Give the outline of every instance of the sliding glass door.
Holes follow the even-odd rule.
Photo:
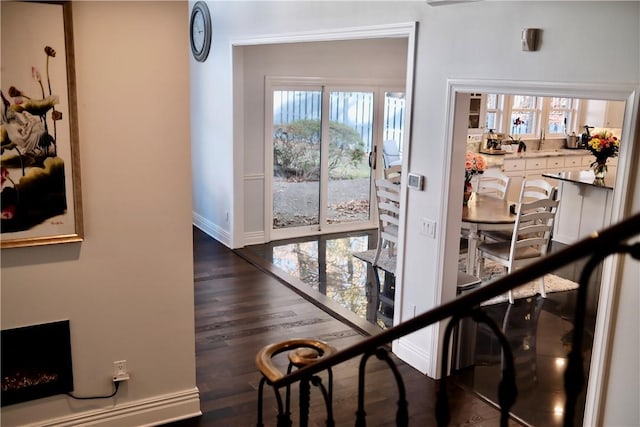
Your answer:
[[[321,129],[322,105],[322,90],[273,90],[273,155],[272,174],[272,229],[277,230],[295,228],[311,230],[317,229],[320,223],[320,189],[322,134]]]
[[[269,240],[275,240],[324,233],[358,230],[377,227],[371,201],[375,199],[373,181],[376,172],[371,166],[378,161],[382,164],[382,139],[393,140],[396,148],[401,149],[402,126],[398,121],[403,112],[398,111],[398,102],[390,103],[389,99],[398,97],[398,92],[385,92],[376,88],[315,86],[271,85],[267,93],[267,136],[267,146],[272,154],[270,159],[271,179],[267,210],[269,214],[267,221]],[[386,124],[375,125],[378,117],[384,118]]]

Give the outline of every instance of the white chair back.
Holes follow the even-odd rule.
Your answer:
[[[402,159],[397,142],[393,140],[387,140],[383,142],[383,154],[384,166],[388,167],[396,165],[400,165],[402,163]]]
[[[401,174],[402,166],[400,165],[393,165],[395,166],[391,166],[384,169],[384,178],[389,181],[396,184],[400,184],[401,180]]]
[[[528,203],[524,202],[519,204],[512,240],[509,258],[510,263],[516,265],[520,260],[517,255],[518,249],[523,248],[532,249],[539,253],[538,258],[546,255],[553,228],[557,207],[560,202],[547,198],[543,198]]]
[[[399,221],[400,207],[400,185],[386,179],[378,179],[375,181],[376,189],[377,207],[378,215],[378,244],[373,264],[376,265],[381,253],[383,247],[387,245],[389,252],[389,257],[393,256],[398,242]]]
[[[487,194],[502,199],[506,199],[510,181],[509,177],[499,172],[488,169],[478,178],[477,191],[478,194]]]
[[[523,181],[519,198],[519,203],[530,201],[544,199],[555,199],[556,193],[555,187],[543,179],[532,179]]]
[[[542,180],[531,180],[527,186],[527,180],[523,183],[520,200],[516,208],[516,220],[510,242],[503,240],[491,243],[481,244],[478,248],[477,271],[481,273],[484,263],[484,259],[489,259],[506,267],[508,273],[516,269],[533,262],[542,257],[546,256],[552,234],[555,217],[559,201],[555,200],[555,191],[554,187]],[[541,296],[546,297],[546,293],[543,276],[538,279]],[[507,293],[510,303],[514,303],[512,290]],[[547,191],[534,191],[534,188],[547,188]]]

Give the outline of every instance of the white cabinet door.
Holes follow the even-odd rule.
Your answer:
[[[610,128],[622,128],[623,123],[625,106],[625,102],[621,101],[608,101],[605,116],[605,127]]]
[[[582,170],[587,170],[591,168],[591,164],[595,161],[595,156],[587,155],[589,156],[583,156],[582,159],[581,163],[582,167]]]
[[[524,175],[520,172],[509,172],[504,174],[510,178],[508,191],[507,192],[507,200],[513,203],[517,203],[519,198],[522,185],[524,179]]]
[[[564,158],[564,170],[571,171],[578,171],[582,169],[582,156],[568,156]]]
[[[524,172],[525,168],[525,159],[504,159],[503,169],[505,173],[515,172],[517,171]]]
[[[546,171],[547,159],[543,158],[533,158],[529,159],[526,159],[525,168],[525,177],[528,179],[543,179],[542,174]]]
[[[559,185],[558,194],[559,204],[555,220],[553,240],[566,244],[571,244],[609,225],[611,212],[613,191],[593,186],[565,182],[561,181]]]
[[[585,124],[591,126],[609,128],[622,128],[625,105],[624,101],[589,100],[587,103],[585,118]]]
[[[507,200],[513,202],[517,202],[519,198],[521,186],[525,176],[525,159],[505,159],[503,166],[503,171],[510,179],[507,195]]]
[[[554,157],[547,159],[546,166],[546,172],[551,172],[553,173],[562,171],[565,167],[565,160],[563,157],[559,156],[558,157]]]
[[[546,160],[546,168],[545,173],[557,173],[566,170],[565,165],[565,160],[561,155],[556,157],[551,157]],[[558,180],[552,178],[544,177],[545,180],[554,186],[558,187]]]

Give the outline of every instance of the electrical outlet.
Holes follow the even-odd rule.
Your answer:
[[[113,361],[113,382],[127,381],[130,377],[127,368],[126,360],[122,360],[118,361]]]

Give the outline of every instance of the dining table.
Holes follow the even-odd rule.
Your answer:
[[[476,275],[475,269],[477,250],[480,240],[480,232],[485,231],[512,231],[515,225],[516,218],[516,214],[512,212],[512,204],[515,208],[515,203],[497,197],[486,194],[473,193],[467,205],[463,206],[462,215],[462,230],[466,230],[468,234],[468,253],[466,263],[466,270],[467,274]]]

